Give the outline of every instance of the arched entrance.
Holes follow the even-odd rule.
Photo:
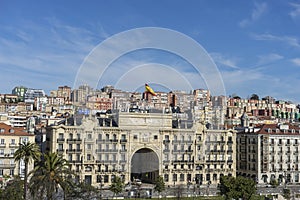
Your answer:
[[[159,160],[157,154],[152,150],[147,148],[143,148],[134,153],[134,154],[131,161],[131,182],[135,179],[139,179],[143,182],[150,183],[154,183],[154,182],[159,175]]]

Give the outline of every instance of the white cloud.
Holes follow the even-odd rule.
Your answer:
[[[245,19],[240,22],[239,25],[242,27],[248,26],[250,24],[260,19],[262,15],[266,12],[268,7],[266,3],[255,3],[254,6],[255,6],[253,10],[252,11],[250,18]]]
[[[210,53],[210,55],[215,62],[218,63],[219,63],[226,66],[234,69],[238,69],[237,63],[236,65],[238,59],[236,58],[230,58],[226,57],[220,53]]]
[[[263,65],[272,63],[279,60],[283,59],[284,57],[278,54],[272,53],[271,54],[263,55],[258,56],[259,59],[258,64],[259,65]]]
[[[300,47],[300,44],[298,38],[289,36],[278,36],[270,34],[252,34],[252,37],[256,40],[273,41],[281,42],[290,46],[296,47]]]
[[[54,84],[45,84],[45,90],[53,89],[53,85],[56,84],[66,84],[75,79],[76,72],[82,62],[84,57],[89,53],[98,42],[99,37],[85,28],[69,26],[59,22],[56,24],[52,23],[50,26],[46,23],[42,24],[37,24],[30,21],[23,22],[19,27],[0,27],[0,31],[4,32],[10,37],[3,38],[5,37],[0,38],[0,68],[4,69],[9,67],[9,74],[15,74],[15,76],[21,76],[22,78],[9,79],[11,83],[6,83],[9,85],[27,83],[31,83],[31,87],[36,87],[44,84],[45,83],[54,83]],[[0,79],[5,79],[6,74],[0,73]],[[2,86],[1,90],[5,90],[7,86]],[[22,74],[27,74],[26,76],[22,76]],[[28,75],[29,72],[33,75]]]
[[[289,14],[292,18],[296,18],[296,17],[300,16],[300,4],[292,3],[289,4],[293,7],[294,11],[293,9]]]
[[[300,58],[295,58],[291,60],[292,63],[298,66],[300,66]]]

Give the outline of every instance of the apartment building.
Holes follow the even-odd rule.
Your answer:
[[[190,126],[174,126],[174,121],[172,113],[155,113],[117,112],[119,113],[107,114],[96,117],[91,115],[80,118],[74,118],[73,124],[64,124],[47,127],[47,150],[60,153],[72,164],[72,168],[78,174],[77,178],[99,188],[101,182],[106,186],[110,185],[112,179],[116,176],[121,176],[125,182],[131,181],[135,178],[139,178],[144,182],[153,182],[158,175],[164,176],[165,184],[171,186],[175,185],[198,184],[217,184],[221,175],[230,175],[235,176],[235,154],[233,149],[235,148],[235,131],[231,130],[207,130],[203,124],[198,122]]]
[[[24,171],[25,167],[24,161],[19,163],[14,161],[14,154],[19,147],[19,144],[25,142],[32,142],[32,144],[35,140],[35,136],[32,134],[27,133],[24,128],[19,128],[15,127],[2,123],[0,123],[0,177],[3,177],[5,175],[9,175],[10,177],[18,175],[21,177],[25,176],[24,175]],[[33,163],[30,163],[28,167],[29,171],[33,169]]]
[[[299,126],[294,126],[290,124],[264,124],[255,128],[242,128],[238,130],[237,137],[237,175],[240,175],[253,178],[259,184],[268,184],[273,179],[281,183],[286,183],[299,184],[299,174],[300,160],[299,158],[300,130]]]

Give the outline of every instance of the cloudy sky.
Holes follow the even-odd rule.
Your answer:
[[[223,1],[199,0],[180,1],[175,0],[149,1],[145,0],[111,1],[94,0],[82,1],[72,0],[32,1],[0,0],[0,93],[10,93],[15,86],[22,85],[33,88],[40,88],[48,92],[62,85],[67,85],[72,87],[81,76],[87,78],[81,83],[90,83],[90,78],[82,72],[98,77],[96,87],[100,88],[105,85],[110,84],[125,90],[142,90],[144,82],[151,83],[156,90],[186,90],[200,88],[212,88],[212,79],[223,83],[226,95],[235,94],[245,98],[255,93],[262,97],[269,95],[279,99],[289,100],[300,104],[300,1],[290,0],[263,1],[259,0],[253,1],[227,0]],[[167,48],[148,48],[142,44],[148,38],[138,32],[120,41],[116,36],[127,31],[144,28],[145,27],[155,27],[177,32],[192,40],[203,48],[202,51],[186,48],[187,40],[174,37],[166,38],[171,40],[176,47],[194,57],[198,64],[206,67],[208,71],[199,70],[191,63],[186,54],[177,54]],[[109,60],[116,53],[116,45],[122,48],[135,46],[136,48]],[[111,38],[117,38],[112,41],[115,46],[102,45]],[[208,57],[212,58],[213,65],[196,58],[204,60]],[[108,65],[103,66],[102,60],[107,60]],[[164,34],[158,34],[157,39],[163,38]],[[85,69],[88,64],[91,68]]]

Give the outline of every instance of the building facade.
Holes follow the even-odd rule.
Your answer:
[[[299,184],[299,174],[300,160],[299,158],[300,130],[299,126],[295,126],[286,124],[265,124],[255,128],[242,128],[237,134],[237,175],[240,175],[252,178],[256,180],[258,184],[269,184],[273,179],[281,183]]]
[[[15,162],[14,158],[14,154],[19,147],[19,144],[25,142],[29,142],[34,143],[35,141],[35,136],[32,134],[27,133],[24,128],[19,128],[15,127],[2,123],[0,123],[0,177],[8,176],[12,178],[13,176],[17,176],[24,177],[25,163],[21,161],[22,162]],[[33,162],[28,164],[28,169],[29,171],[33,169]]]
[[[96,117],[94,116],[85,116],[80,119],[74,119],[74,124],[70,125],[63,124],[52,126],[47,128],[47,150],[60,153],[72,164],[72,168],[78,175],[78,179],[98,187],[103,183],[105,187],[109,185],[115,176],[121,176],[125,182],[129,182],[136,178],[138,178],[145,182],[153,183],[157,176],[164,176],[165,183],[170,186],[192,184],[217,185],[221,175],[230,175],[235,176],[235,154],[233,150],[235,147],[235,131],[231,130],[207,130],[202,122],[194,123],[192,127],[188,126],[174,126],[174,121],[172,113],[151,113],[119,112]]]

